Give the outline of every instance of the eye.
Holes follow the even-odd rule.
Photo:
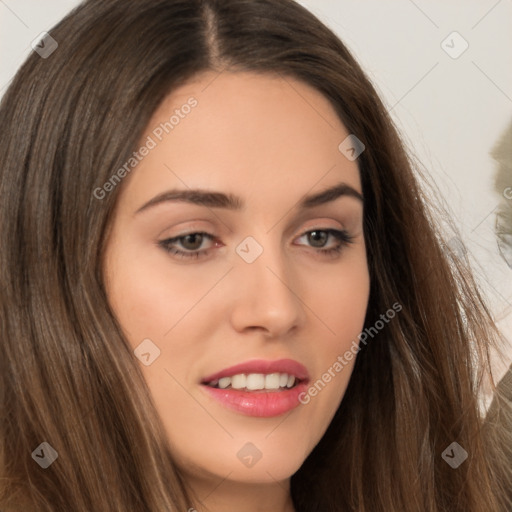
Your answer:
[[[205,232],[194,232],[157,242],[161,247],[168,252],[182,259],[189,258],[199,258],[208,255],[210,248],[199,250],[205,240],[211,241],[215,239],[213,235]],[[180,249],[175,246],[179,244],[184,250]]]
[[[353,238],[346,230],[324,229],[314,229],[303,234],[299,239],[306,237],[309,244],[316,249],[320,248],[317,252],[327,256],[334,256],[340,253],[344,247],[353,242]],[[335,245],[325,249],[328,241],[334,239]]]

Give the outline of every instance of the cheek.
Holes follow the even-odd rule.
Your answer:
[[[147,339],[151,340],[151,348],[158,357],[149,365],[140,367],[158,403],[164,404],[163,413],[171,402],[180,404],[191,400],[177,382],[188,387],[194,379],[193,371],[204,356],[205,343],[212,335],[223,313],[218,309],[222,307],[221,297],[209,292],[223,268],[213,272],[205,267],[201,268],[190,265],[175,265],[165,251],[139,251],[135,247],[119,251],[124,257],[117,257],[112,253],[113,271],[110,278],[107,293],[114,312],[132,349],[139,350],[139,346],[147,347]]]
[[[337,268],[323,269],[321,274],[312,277],[308,282],[308,296],[317,319],[323,328],[323,341],[321,345],[323,353],[330,356],[344,352],[361,331],[363,327],[370,291],[370,279],[363,245],[355,251]]]
[[[323,434],[335,413],[345,393],[357,356],[359,344],[359,335],[363,329],[370,289],[370,278],[363,250],[353,254],[354,257],[336,270],[323,275],[312,276],[308,283],[310,307],[316,317],[312,316],[312,322],[316,324],[315,331],[316,335],[314,348],[310,349],[308,356],[315,366],[315,374],[302,401],[311,413],[308,420],[312,430]],[[321,287],[317,283],[324,283]]]
[[[201,275],[197,275],[193,280],[189,278],[190,270],[171,264],[165,251],[148,251],[144,254],[140,254],[135,247],[132,251],[128,246],[124,257],[116,257],[113,253],[111,267],[115,269],[111,272],[107,292],[113,309],[128,338],[132,344],[147,337],[158,340],[163,344],[170,338],[170,333],[188,314],[208,288],[209,280],[203,280]]]

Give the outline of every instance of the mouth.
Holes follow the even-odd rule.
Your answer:
[[[306,368],[296,361],[288,359],[274,361],[254,360],[225,369],[201,380],[201,386],[209,396],[227,408],[248,416],[265,417],[272,417],[288,412],[300,404],[299,396],[306,389],[309,378]]]

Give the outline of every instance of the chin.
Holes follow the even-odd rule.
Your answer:
[[[232,482],[252,484],[270,484],[288,480],[302,465],[305,459],[297,450],[284,449],[280,450],[267,450],[269,454],[262,453],[260,458],[256,460],[256,451],[252,460],[243,460],[243,452],[240,458],[237,456],[238,446],[237,442],[237,448],[234,452],[234,457],[226,456],[229,450],[223,451],[223,456],[210,452],[208,456],[196,461],[189,461],[185,464],[179,464],[180,468],[185,472],[196,478],[209,480],[214,479],[227,479]]]

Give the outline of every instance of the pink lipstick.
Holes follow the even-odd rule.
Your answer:
[[[249,416],[262,417],[271,417],[283,414],[291,410],[300,404],[298,397],[306,390],[309,376],[305,366],[291,359],[271,360],[251,360],[219,371],[201,380],[202,387],[208,395],[227,408]]]

